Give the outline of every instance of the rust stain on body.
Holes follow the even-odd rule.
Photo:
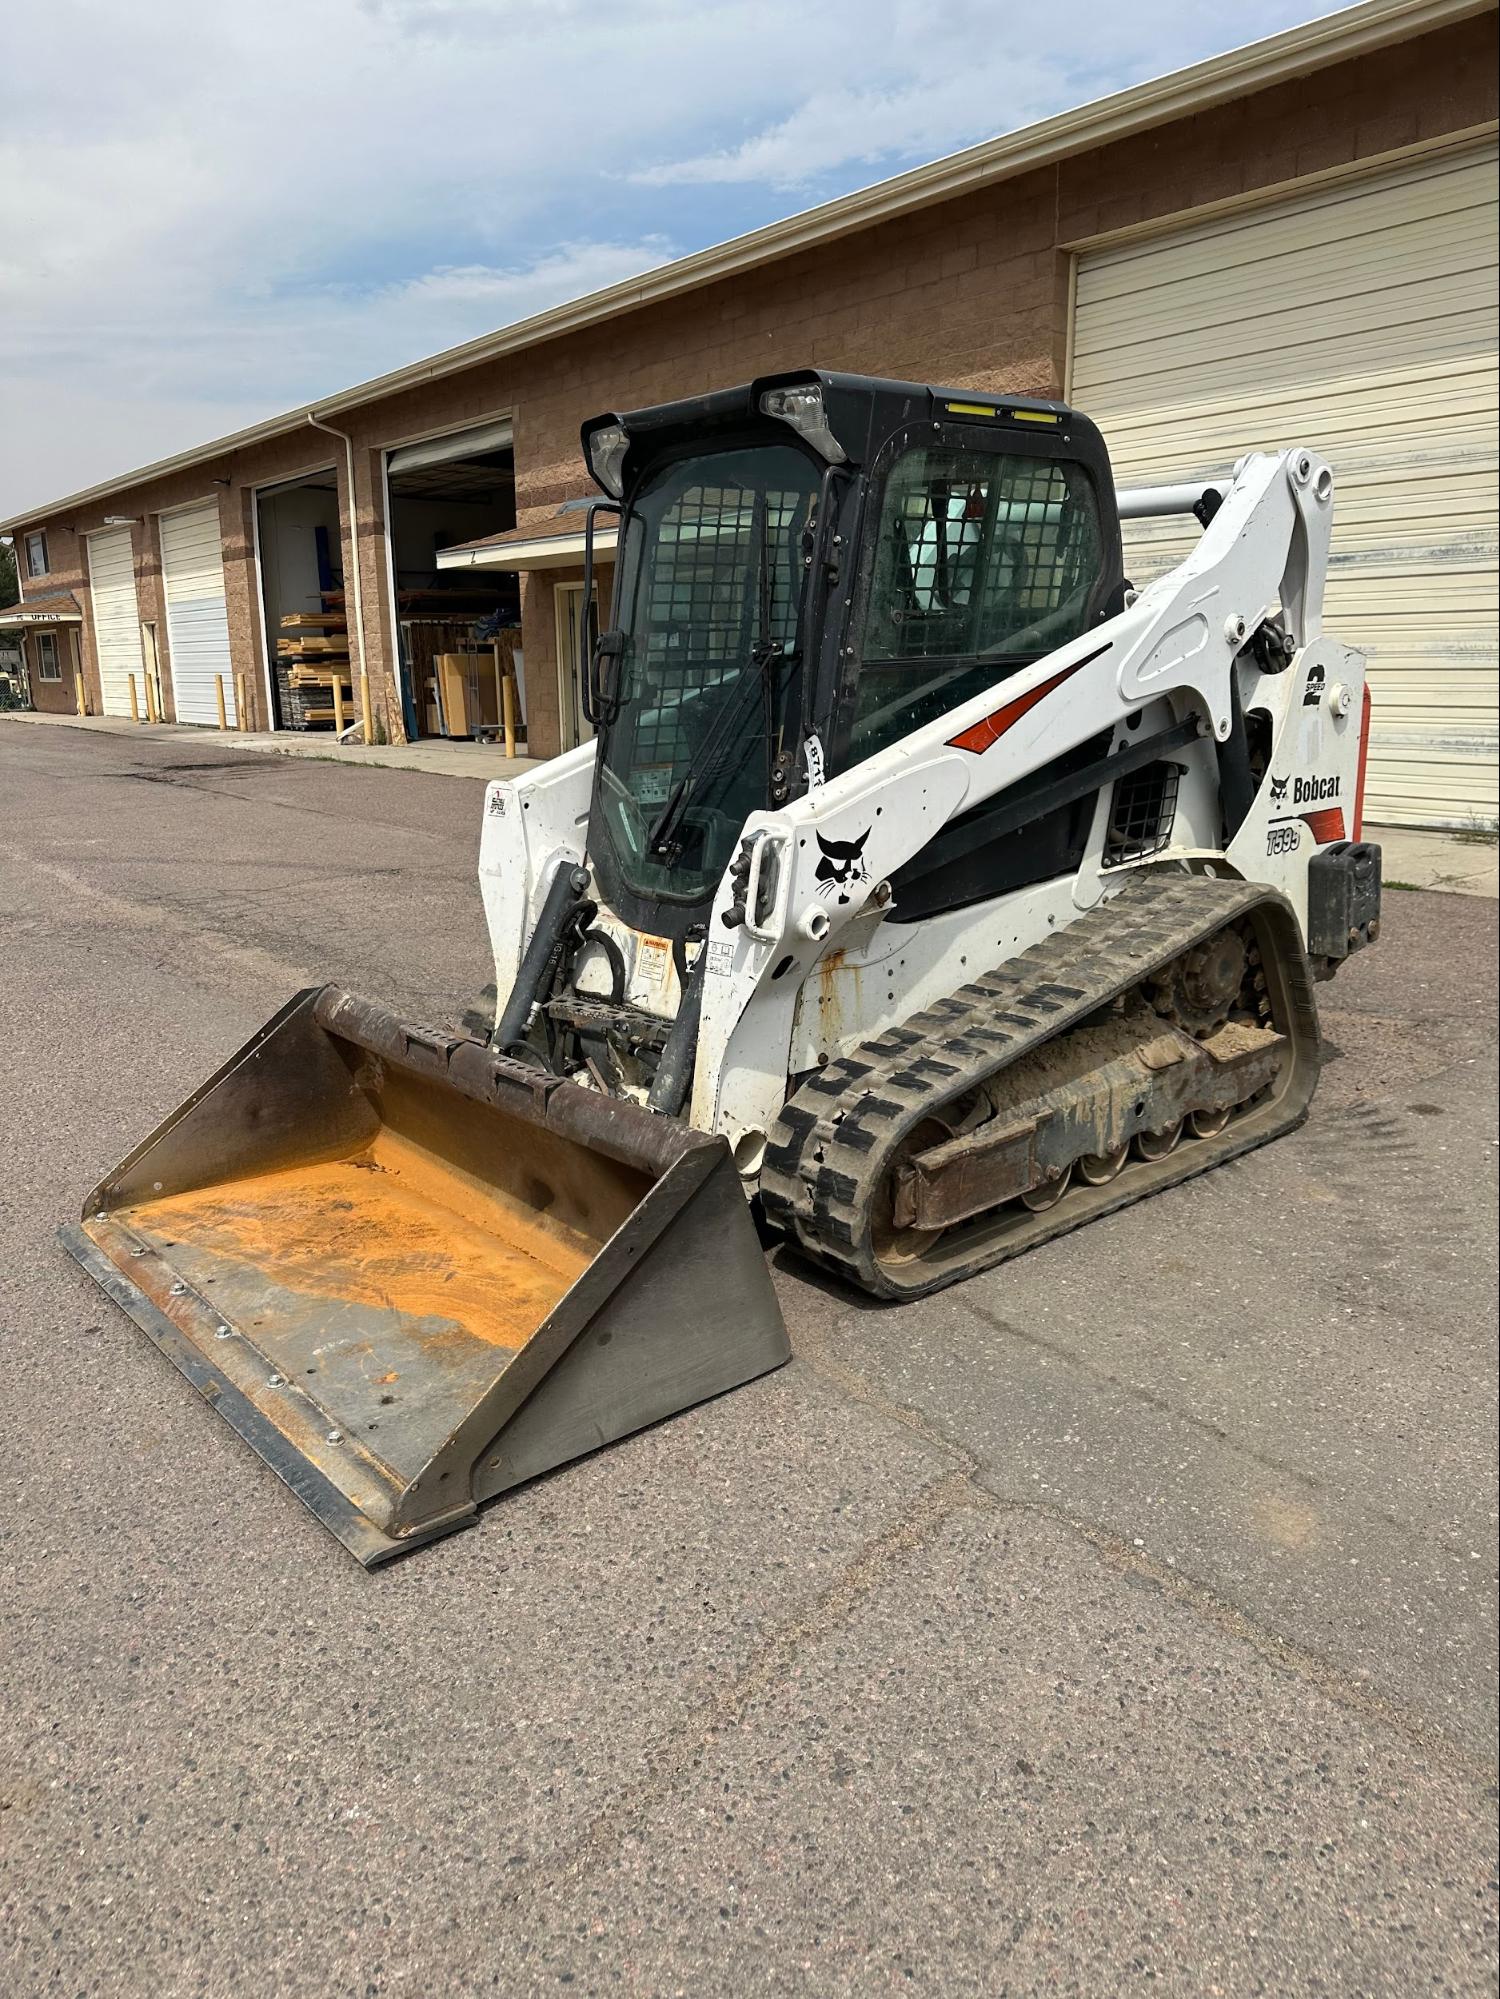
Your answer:
[[[211,1186],[146,1203],[120,1216],[168,1244],[179,1243],[260,1273],[279,1286],[337,1304],[376,1307],[415,1320],[441,1320],[495,1347],[517,1350],[524,1345],[590,1260],[590,1245],[564,1240],[555,1225],[546,1229],[512,1202],[481,1197],[464,1177],[451,1174],[431,1155],[386,1133],[357,1156]]]
[[[853,981],[847,990],[855,1003],[856,1017],[859,1011],[861,966],[848,964],[845,948],[838,948],[825,955],[816,966],[818,981],[818,1027],[820,1038],[830,1054],[837,1052],[844,1032],[844,1005],[847,981]]]

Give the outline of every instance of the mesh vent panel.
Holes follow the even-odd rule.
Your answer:
[[[1162,850],[1171,839],[1181,772],[1179,765],[1165,761],[1156,761],[1115,781],[1104,855],[1105,866],[1116,866],[1143,859]]]

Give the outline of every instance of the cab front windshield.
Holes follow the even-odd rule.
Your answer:
[[[818,489],[818,467],[794,445],[752,444],[669,462],[649,474],[632,499],[622,551],[616,620],[624,649],[611,664],[607,692],[612,718],[602,732],[597,810],[614,868],[633,895],[701,903],[724,872],[747,814],[768,804],[771,761],[782,747],[788,673],[793,657],[803,571],[803,537],[812,520]]]

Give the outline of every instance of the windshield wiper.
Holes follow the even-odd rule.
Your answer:
[[[791,655],[779,640],[759,640],[732,684],[723,703],[647,833],[648,851],[665,856],[687,807],[722,767],[725,751],[734,738],[742,710],[748,706],[744,696]]]
[[[676,855],[673,839],[689,803],[720,770],[726,745],[732,741],[747,691],[763,684],[767,694],[767,711],[771,713],[771,676],[791,654],[790,649],[772,636],[773,590],[769,544],[770,509],[763,500],[757,549],[758,633],[748,657],[725,694],[721,705],[647,833],[647,850],[669,861]]]

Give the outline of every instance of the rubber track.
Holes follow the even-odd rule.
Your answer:
[[[816,1072],[791,1095],[770,1136],[761,1182],[766,1217],[812,1259],[878,1296],[912,1297],[933,1291],[1265,1142],[1303,1121],[1316,1081],[1320,1041],[1311,974],[1292,907],[1278,892],[1253,883],[1159,870],[1132,876],[1117,894],[1046,940]],[[1164,1160],[1132,1163],[1106,1187],[1074,1189],[1053,1210],[1016,1220],[1000,1240],[976,1240],[967,1256],[955,1230],[943,1239],[944,1261],[886,1266],[876,1260],[871,1239],[876,1203],[904,1136],[922,1120],[1082,1020],[1209,935],[1253,913],[1258,918],[1262,963],[1271,983],[1278,1026],[1293,1042],[1289,1080],[1275,1099],[1232,1121],[1218,1138],[1186,1142]]]

